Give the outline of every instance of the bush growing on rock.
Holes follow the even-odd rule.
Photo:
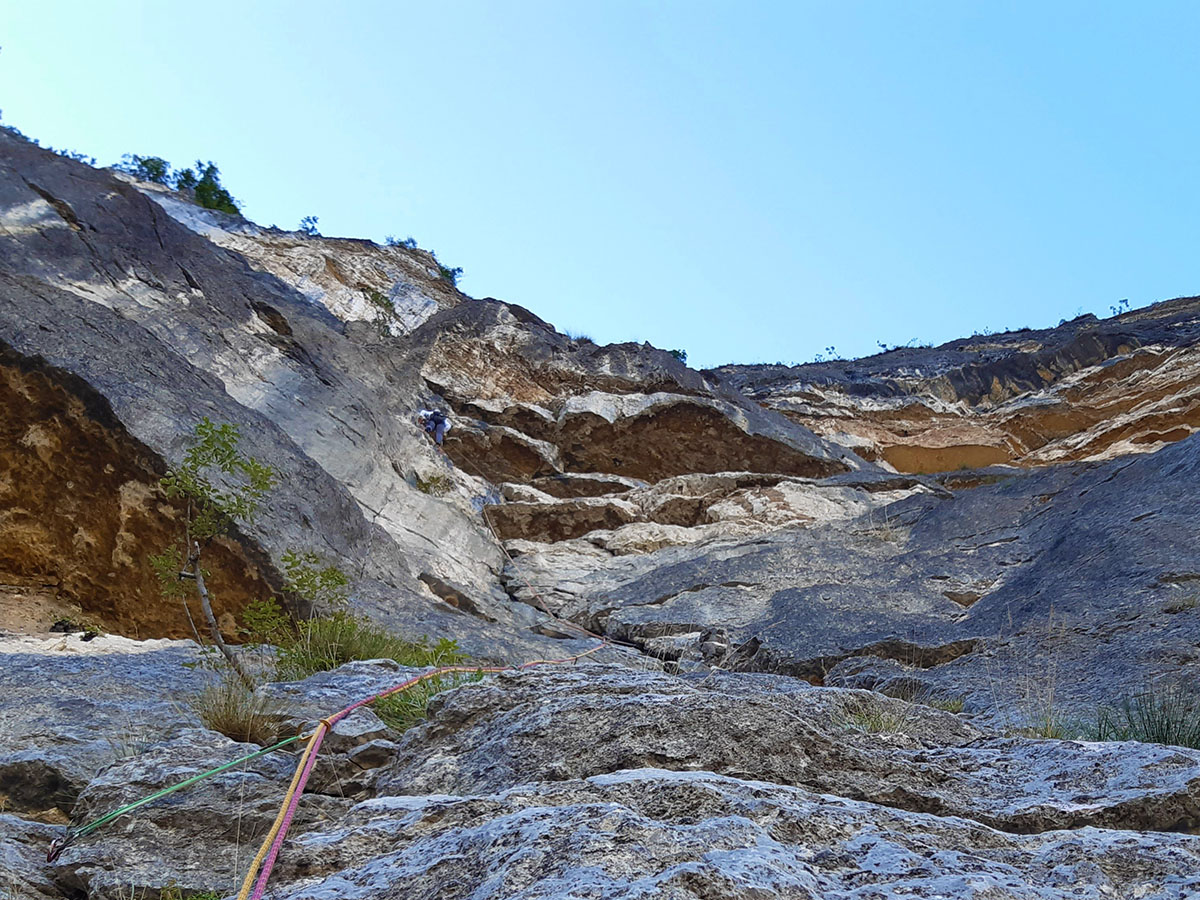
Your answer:
[[[323,565],[318,554],[289,551],[283,555],[284,571],[289,591],[303,601],[314,614],[298,621],[288,616],[276,599],[262,600],[248,605],[243,615],[246,633],[255,641],[277,647],[273,677],[282,680],[300,680],[356,660],[391,659],[403,665],[419,667],[455,664],[466,659],[453,640],[443,639],[432,645],[426,640],[412,641],[398,636],[370,621],[347,612],[349,578],[334,565]]]
[[[182,170],[175,177],[175,185],[178,190],[190,190],[195,200],[200,206],[234,215],[240,215],[240,208],[230,192],[221,185],[217,166],[211,161],[204,163],[197,159],[194,172],[191,168]]]
[[[377,290],[372,289],[366,293],[367,300],[376,308],[377,314],[374,323],[381,339],[391,336],[391,326],[397,317],[394,302],[389,296]]]
[[[219,169],[211,160],[207,162],[196,160],[195,167],[174,171],[168,161],[160,157],[125,154],[115,167],[142,180],[173,187],[178,191],[190,193],[199,206],[235,215],[240,215],[240,207],[229,191],[221,185]]]
[[[115,167],[142,180],[165,185],[169,185],[171,181],[171,164],[163,158],[151,156],[142,156],[134,154],[123,154],[121,162]]]
[[[438,261],[439,277],[455,286],[456,286],[464,271],[462,267],[448,267]]]
[[[313,612],[326,613],[344,610],[348,602],[349,577],[335,565],[325,563],[319,555],[313,552],[301,552],[290,550],[281,555],[288,589],[307,603]]]

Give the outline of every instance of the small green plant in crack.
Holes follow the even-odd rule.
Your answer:
[[[251,644],[264,645],[280,645],[295,634],[295,625],[275,597],[257,599],[249,603],[242,611],[242,633]]]
[[[890,734],[907,733],[912,722],[912,704],[906,704],[902,709],[896,709],[893,705],[870,701],[863,701],[849,706],[845,712],[845,722],[848,728],[869,734]]]
[[[222,894],[215,891],[191,892],[186,894],[172,879],[167,885],[156,891],[149,888],[142,888],[139,892],[132,882],[127,888],[118,888],[114,896],[118,900],[221,900]]]
[[[961,713],[965,704],[965,694],[951,697],[932,697],[919,701],[927,705],[945,712],[956,713]]]
[[[69,615],[57,619],[50,628],[51,633],[82,633],[82,640],[89,641],[104,633],[99,624],[87,618]]]
[[[415,478],[415,486],[421,492],[429,495],[439,497],[447,495],[452,490],[454,485],[453,481],[448,475],[438,474],[423,476],[418,474]]]
[[[479,681],[483,678],[481,673],[448,673],[422,681],[407,690],[376,701],[371,707],[383,722],[389,727],[399,732],[403,732],[426,718],[430,700],[438,693],[465,684]]]
[[[1047,708],[1029,717],[1025,723],[1012,731],[1018,736],[1058,740],[1072,740],[1082,737],[1083,731],[1078,722],[1064,715],[1052,708]]]
[[[1181,685],[1160,685],[1145,690],[1123,700],[1114,706],[1103,706],[1098,710],[1090,738],[1099,741],[1136,741],[1200,749],[1200,693]]]
[[[376,310],[375,324],[380,337],[390,337],[392,324],[397,318],[394,302],[389,296],[377,290],[372,289],[367,292],[366,296],[368,301]]]

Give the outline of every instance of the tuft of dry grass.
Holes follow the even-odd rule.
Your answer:
[[[217,679],[210,682],[200,691],[187,698],[187,702],[206,727],[239,742],[253,743],[265,746],[278,740],[280,724],[283,717],[282,710],[275,702],[247,688],[240,678],[224,671]]]
[[[905,703],[902,708],[897,709],[894,704],[885,704],[871,699],[856,702],[846,708],[844,721],[847,727],[868,734],[894,734],[907,733],[913,721],[912,712],[912,704]]]

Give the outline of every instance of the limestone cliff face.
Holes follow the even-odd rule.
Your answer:
[[[353,609],[413,636],[450,637],[481,662],[564,656],[594,646],[570,622],[618,642],[576,669],[505,675],[438,696],[427,724],[398,735],[367,709],[338,725],[276,874],[279,897],[510,898],[1137,897],[1174,900],[1199,894],[1200,752],[1158,745],[1027,739],[1016,730],[1089,714],[1146,683],[1186,684],[1200,654],[1200,300],[1182,299],[1121,316],[803,367],[734,366],[699,373],[652,346],[574,341],[520,306],[460,294],[423,250],[280,231],[198,208],[173,192],[65,159],[0,129],[0,631],[44,632],[56,618],[89,619],[117,636],[0,635],[0,895],[98,900],[233,889],[251,843],[268,828],[289,763],[267,756],[43,862],[53,823],[83,820],[244,753],[178,701],[205,681],[192,644],[190,634],[182,609],[159,598],[149,561],[181,514],[157,485],[201,417],[240,426],[245,449],[282,473],[260,516],[219,547],[209,563],[222,626],[234,638],[245,603],[280,589],[279,564],[287,549],[316,551],[351,576]],[[413,674],[385,660],[259,688],[296,729]],[[453,414],[443,457],[416,428],[414,411],[432,403]]]
[[[519,307],[465,298],[441,277],[424,251],[278,232],[193,207],[174,194],[57,156],[6,132],[0,138],[0,334],[12,365],[59,371],[101,402],[156,472],[178,458],[193,427],[203,416],[241,426],[247,451],[279,467],[283,481],[245,536],[250,582],[277,583],[271,562],[287,549],[314,549],[338,560],[355,579],[357,607],[413,633],[455,637],[472,651],[500,658],[538,650],[543,616],[507,595],[502,577],[503,555],[479,509],[498,496],[495,483],[580,472],[649,478],[730,468],[821,474],[871,467],[851,454],[736,394],[717,388],[664,352],[633,346],[601,349],[576,345]],[[456,467],[437,456],[412,421],[416,408],[438,402],[459,413],[448,452]],[[76,487],[78,504],[93,503],[95,521],[121,521],[122,485],[91,477]],[[65,600],[117,629],[116,600],[92,583],[88,591],[70,590]],[[12,467],[60,484],[72,449],[32,469],[33,439],[18,447]],[[41,508],[56,486],[12,479],[12,502]],[[11,581],[61,578],[56,569],[22,560],[0,576]],[[80,552],[64,524],[42,555],[75,559]],[[16,434],[50,410],[11,407],[7,427]],[[155,493],[153,476],[138,481],[148,509],[169,517]],[[173,623],[143,621],[149,635],[184,635],[185,621]],[[444,600],[454,592],[470,594],[474,617]],[[444,497],[419,489],[433,483]],[[128,581],[114,576],[110,593]]]
[[[382,246],[367,240],[329,238],[259,226],[243,218],[200,207],[163,185],[137,181],[121,172],[113,175],[135,186],[176,220],[216,244],[245,258],[254,268],[270,274],[346,321],[370,321],[386,334],[402,335],[410,332],[440,310],[451,308],[466,298],[442,276],[436,259],[428,251],[402,245]]]
[[[1051,329],[1021,331],[962,339],[934,348],[901,348],[863,359],[796,366],[726,366],[713,373],[762,402],[823,435],[856,448],[860,454],[904,472],[937,472],[1001,463],[1028,466],[1067,461],[1108,459],[1125,454],[1151,452],[1200,431],[1200,298],[1181,298],[1104,320],[1088,315]]]
[[[0,336],[11,366],[59,371],[98,398],[158,471],[179,458],[194,424],[204,417],[240,425],[246,451],[270,462],[282,472],[282,486],[270,494],[261,517],[243,537],[259,558],[257,578],[272,580],[272,561],[287,549],[314,550],[340,563],[356,580],[356,598],[363,609],[418,634],[460,633],[466,642],[503,656],[535,644],[533,610],[510,603],[497,583],[501,554],[470,504],[485,489],[467,478],[458,489],[458,504],[431,497],[415,487],[419,475],[444,470],[410,422],[420,387],[419,373],[403,366],[373,327],[356,337],[328,309],[236,254],[187,229],[130,184],[109,173],[68,161],[3,132],[0,145]],[[480,606],[498,604],[488,617],[506,626],[489,632],[491,622],[464,616],[433,595],[419,577],[424,574],[471,589]],[[75,492],[79,505],[95,504],[97,521],[120,519],[120,488],[82,470]],[[83,595],[70,598],[110,629],[119,626],[103,614],[116,600]],[[69,448],[38,470],[44,478],[59,479],[69,464]],[[15,503],[31,503],[46,489],[22,482],[12,487]],[[170,628],[149,628],[151,634],[183,634],[182,613]],[[77,549],[67,542],[47,554],[72,559]],[[13,407],[3,409],[13,431],[22,426]],[[149,546],[134,563],[145,569]],[[123,581],[113,580],[110,592],[124,591]],[[139,482],[153,493],[153,478]]]
[[[1133,596],[1157,603],[1200,568],[1186,540],[1170,560],[1160,552],[1192,534],[1186,510],[1195,490],[1187,449],[1133,467],[1123,459],[1173,445],[1196,428],[1200,302],[1183,299],[1101,322],[1089,316],[1040,332],[1025,331],[794,369],[744,366],[699,373],[646,344],[601,346],[569,338],[521,306],[459,294],[424,250],[279,231],[199,208],[169,190],[66,160],[4,132],[0,200],[0,319],[9,394],[27,400],[5,404],[8,515],[0,578],[22,602],[92,614],[127,633],[184,636],[184,622],[155,603],[144,551],[176,515],[154,484],[201,415],[241,425],[250,451],[280,467],[284,482],[217,569],[231,632],[240,605],[279,584],[273,561],[287,549],[315,549],[338,559],[355,579],[355,607],[411,632],[450,636],[491,659],[535,652],[557,629],[547,611],[636,643],[673,664],[705,664],[741,646],[740,664],[822,678],[832,665],[892,639],[943,660],[939,647],[974,648],[1004,622],[1036,622],[1075,591],[1064,543],[1026,522],[1088,520],[1088,543],[1130,541],[1143,566],[1089,567],[1108,585],[1077,613],[1105,617]],[[414,410],[433,402],[453,412],[455,426],[440,458],[414,425]],[[972,549],[972,534],[995,532],[1026,550],[1008,563]],[[1089,506],[1062,483],[1127,484],[1104,506]],[[1035,475],[1009,470],[957,471],[995,462],[1017,463]],[[841,605],[866,602],[868,622],[841,615]],[[1062,465],[1082,461],[1107,466],[1096,473]],[[716,577],[722,559],[746,560]],[[115,460],[89,470],[83,458]],[[1034,582],[1040,601],[1018,593]]]

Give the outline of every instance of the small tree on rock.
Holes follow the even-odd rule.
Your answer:
[[[201,556],[215,538],[232,533],[236,522],[250,523],[266,494],[277,481],[277,473],[273,468],[238,451],[240,436],[237,426],[230,424],[215,425],[206,416],[196,427],[192,443],[179,466],[171,468],[161,482],[167,497],[184,501],[185,508],[180,539],[149,559],[167,596],[180,598],[198,639],[188,602],[188,581],[193,586],[213,641],[243,681],[253,687],[253,682],[236,656],[222,638],[212,607]]]
[[[143,180],[165,185],[169,184],[171,176],[171,167],[169,162],[162,158],[151,156],[142,156],[134,154],[124,154],[117,168],[129,173]]]
[[[234,215],[240,215],[240,207],[228,190],[221,185],[219,168],[211,161],[205,162],[197,160],[194,168],[186,168],[175,173],[174,178],[176,190],[189,191],[200,206]]]

